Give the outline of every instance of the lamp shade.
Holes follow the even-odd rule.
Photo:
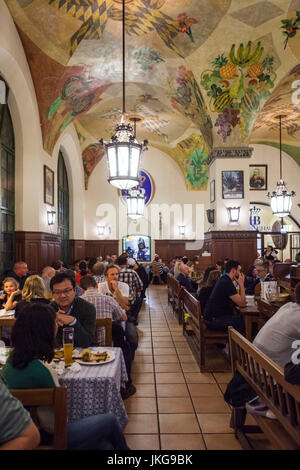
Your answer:
[[[180,235],[185,235],[185,230],[186,226],[184,225],[179,225],[179,231]]]
[[[239,221],[240,211],[240,207],[229,207],[227,208],[229,220],[230,223],[237,223]]]
[[[139,144],[132,133],[133,129],[130,123],[125,122],[124,116],[122,115],[121,123],[116,126],[115,133],[112,137],[110,143],[105,143],[101,138],[100,143],[104,146],[106,154],[108,169],[108,182],[114,186],[121,190],[128,190],[138,185],[139,179],[141,156],[143,150],[147,148],[147,143],[146,139],[143,144]]]
[[[54,211],[47,211],[47,221],[48,225],[54,225],[55,223],[56,216],[56,212]]]
[[[207,218],[208,222],[212,224],[214,223],[215,217],[215,210],[213,209],[208,209],[206,210]]]
[[[127,208],[127,216],[135,220],[144,216],[145,198],[145,191],[143,188],[139,189],[140,188],[130,189],[128,197],[126,198]]]
[[[105,227],[106,226],[97,226],[97,231],[99,236],[103,236],[104,235]]]
[[[296,195],[294,191],[288,192],[283,180],[280,180],[277,184],[276,190],[271,193],[268,193],[268,197],[270,197],[271,201],[271,206],[273,214],[279,217],[285,217],[289,215],[291,210],[292,204],[292,197]]]

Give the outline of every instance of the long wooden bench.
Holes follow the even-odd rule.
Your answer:
[[[283,369],[276,364],[233,328],[229,326],[229,336],[232,370],[234,374],[237,371],[241,374],[251,387],[275,415],[277,420],[270,419],[256,414],[252,414],[256,421],[258,426],[246,426],[245,421],[247,412],[245,408],[233,408],[232,412],[231,425],[235,429],[235,434],[245,449],[252,448],[247,438],[247,434],[263,432],[275,448],[281,450],[285,450],[300,449],[300,386],[288,383],[284,378],[284,374]]]
[[[207,328],[206,323],[202,316],[200,302],[191,294],[185,289],[181,294],[181,299],[183,315],[189,314],[183,324],[183,334],[185,334],[188,325],[194,333],[197,340],[197,344],[199,351],[199,363],[201,372],[205,371],[206,355],[206,345],[209,344],[228,343],[228,333],[226,332],[210,330]]]
[[[168,298],[168,302],[171,304],[173,311],[174,315],[177,317],[179,324],[183,324],[183,316],[181,306],[180,297],[181,287],[179,281],[176,280],[172,275],[168,274],[167,277]]]

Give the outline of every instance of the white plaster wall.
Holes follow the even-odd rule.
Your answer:
[[[47,226],[47,210],[54,209],[57,213],[57,163],[59,149],[63,152],[68,175],[70,194],[70,238],[82,239],[85,235],[84,230],[84,185],[83,168],[80,148],[77,135],[73,124],[69,125],[56,144],[52,156],[43,151],[42,138],[38,107],[33,83],[24,50],[14,23],[4,1],[0,0],[0,73],[6,81],[9,87],[9,95],[8,102],[14,128],[16,156],[15,173],[15,231],[37,231],[57,233],[57,226]],[[44,187],[43,168],[45,164],[55,172],[54,183],[54,207],[44,203]]]
[[[155,238],[168,238],[198,239],[203,237],[198,236],[208,228],[204,214],[204,208],[208,208],[208,191],[187,191],[183,174],[177,163],[162,151],[149,147],[148,151],[143,153],[141,168],[149,172],[153,179],[155,188],[154,197],[146,209],[145,217],[136,224],[126,218],[126,207],[120,202],[117,189],[110,185],[107,181],[107,173],[106,160],[104,159],[97,165],[89,180],[89,185],[86,194],[86,235],[88,239],[111,239],[120,238],[129,233],[137,233],[148,234]],[[101,238],[97,234],[97,225],[106,225],[105,235]],[[180,236],[178,230],[178,224],[186,224],[186,233],[185,237]],[[162,212],[162,232],[159,231],[159,212]]]
[[[7,82],[10,89],[8,102],[15,132],[16,162],[16,197],[15,201],[16,211],[15,230],[40,231],[40,202],[42,198],[43,186],[41,175],[42,162],[41,155],[42,141],[38,110],[33,83],[23,48],[15,26],[8,10],[3,0],[0,0],[0,72]]]
[[[271,193],[275,188],[280,175],[280,165],[279,150],[270,146],[259,144],[255,144],[251,145],[254,149],[251,159],[249,161],[250,164],[264,164],[268,165],[268,190],[266,191],[250,191],[251,202],[264,202],[270,204],[270,199],[266,196],[269,190]],[[300,209],[298,205],[300,201],[300,167],[289,155],[282,151],[282,166],[283,178],[289,191],[294,190],[297,194],[293,199],[291,214],[300,224]]]

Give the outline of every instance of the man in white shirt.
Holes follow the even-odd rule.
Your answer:
[[[295,297],[296,302],[289,302],[282,306],[266,323],[256,336],[253,342],[253,344],[281,367],[283,367],[291,360],[292,354],[296,351],[293,347],[293,342],[296,340],[300,340],[300,283],[298,283],[295,289]]]
[[[99,293],[113,297],[119,304],[125,314],[129,309],[128,305],[129,289],[129,285],[118,280],[119,274],[119,270],[118,266],[112,264],[106,265],[105,276],[106,282],[97,284]],[[138,344],[138,335],[135,327],[133,323],[126,321],[125,328],[125,336],[130,348],[131,363],[133,361]],[[121,329],[120,325],[113,323],[113,331],[114,345],[123,349],[127,346],[124,343],[124,334]],[[136,391],[135,387],[131,384],[122,395],[123,399],[127,398]]]

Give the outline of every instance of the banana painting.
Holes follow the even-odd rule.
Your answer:
[[[219,128],[218,133],[225,142],[232,132],[232,129],[238,125],[240,129],[241,140],[245,141],[248,136],[261,105],[268,97],[276,79],[276,74],[273,69],[273,58],[267,55],[263,58],[264,48],[259,40],[256,44],[249,40],[246,44],[240,43],[238,47],[233,43],[227,55],[221,54],[212,61],[213,70],[207,70],[202,73],[201,80],[201,84],[205,89],[210,100],[210,110],[218,114],[214,125]]]

